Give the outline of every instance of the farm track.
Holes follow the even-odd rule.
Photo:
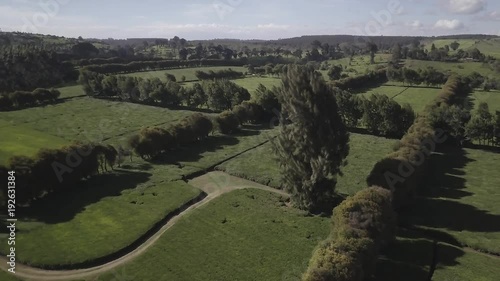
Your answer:
[[[235,190],[248,189],[252,188],[262,190],[279,194],[283,196],[289,196],[285,192],[229,175],[223,172],[210,172],[189,181],[190,184],[202,190],[207,196],[202,200],[190,206],[183,211],[173,217],[161,228],[143,243],[136,248],[120,257],[104,264],[84,269],[66,270],[46,270],[16,263],[16,277],[26,280],[41,281],[71,280],[91,278],[109,271],[134,259],[141,255],[157,241],[162,235],[179,221],[184,216],[206,205],[213,200],[224,194],[228,193]],[[6,272],[8,268],[7,259],[4,257],[0,257],[0,268]]]

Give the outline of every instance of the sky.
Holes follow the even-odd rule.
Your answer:
[[[244,39],[275,39],[309,35],[347,34],[368,36],[373,35],[385,35],[431,36],[457,34],[487,34],[500,35],[500,0],[204,0],[143,0],[139,1],[117,0],[0,0],[0,30],[5,31],[21,31],[56,35],[68,37],[101,38],[170,38],[177,36],[190,40],[199,39],[229,38]]]

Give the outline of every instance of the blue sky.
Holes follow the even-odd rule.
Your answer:
[[[178,0],[174,1],[144,0],[138,1],[116,0],[0,0],[0,28],[4,31],[23,31],[58,35],[70,37],[117,38],[146,37],[170,38],[176,35],[189,39],[233,38],[246,39],[274,39],[315,34],[394,35],[422,35],[426,36],[471,33],[479,33],[500,35],[500,0],[494,0],[247,0]]]

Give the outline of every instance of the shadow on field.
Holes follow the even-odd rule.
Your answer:
[[[87,206],[97,202],[104,198],[109,197],[119,196],[123,190],[131,189],[135,188],[138,184],[146,182],[150,178],[151,174],[142,172],[131,172],[122,170],[118,170],[112,173],[100,175],[93,177],[89,180],[80,182],[77,187],[70,190],[51,193],[42,199],[34,202],[30,207],[22,208],[18,208],[18,218],[21,220],[35,220],[51,224],[55,224],[68,221],[72,219]]]
[[[180,165],[179,162],[196,162],[203,158],[203,153],[208,152],[214,152],[220,149],[223,149],[223,146],[231,145],[235,145],[239,143],[239,140],[235,137],[241,134],[229,136],[227,135],[216,136],[210,137],[198,143],[180,148],[176,150],[168,152],[158,156],[154,159],[153,163],[158,164],[169,164]]]
[[[435,242],[427,238],[423,238],[421,233],[410,230],[399,229],[396,241],[382,252],[377,262],[375,274],[372,278],[366,280],[375,281],[399,281],[403,280],[414,281],[426,281],[430,280],[436,265],[445,266],[452,266],[458,264],[457,259],[465,253],[458,248],[444,244]]]
[[[429,170],[428,188],[422,195],[426,197],[419,197],[415,202],[414,207],[401,214],[401,216],[405,222],[412,225],[459,231],[486,232],[496,232],[500,231],[500,215],[494,215],[470,205],[464,204],[455,200],[474,195],[466,189],[466,182],[463,170],[467,164],[475,160],[468,158],[465,150],[461,148],[448,146],[440,149],[438,153],[434,154],[431,158]]]

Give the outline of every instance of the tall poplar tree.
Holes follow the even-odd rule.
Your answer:
[[[314,212],[322,211],[332,206],[336,181],[335,176],[340,173],[340,169],[344,164],[349,151],[349,135],[339,113],[335,97],[332,91],[326,84],[321,74],[305,67],[296,65],[289,67],[283,78],[283,84],[278,95],[282,106],[282,121],[280,127],[280,133],[274,142],[274,148],[280,162],[282,178],[285,188],[291,195],[292,200],[298,208]]]

